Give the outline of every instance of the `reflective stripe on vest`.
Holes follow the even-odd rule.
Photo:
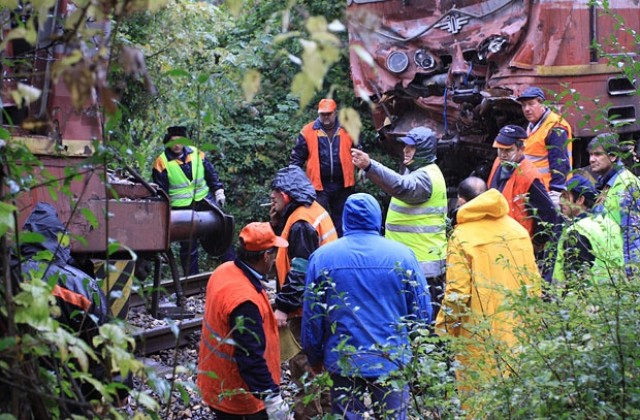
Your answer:
[[[305,221],[312,225],[318,234],[320,245],[321,246],[338,238],[335,228],[328,213],[321,205],[314,201],[309,207],[301,205],[290,215],[280,236],[287,240],[290,232],[291,226],[298,221]],[[290,263],[287,248],[278,248],[275,263],[279,287],[283,285],[290,268]]]
[[[185,163],[191,162],[192,178],[191,182],[182,169],[180,163],[176,160],[168,161],[164,151],[160,156],[166,168],[169,182],[169,193],[172,207],[187,207],[194,201],[200,201],[206,197],[209,192],[204,176],[204,167],[199,150],[195,148],[191,148],[192,152],[188,154]]]
[[[525,150],[524,148],[525,157],[535,166],[542,176],[541,179],[548,191],[551,178],[549,163],[549,155],[546,140],[549,133],[553,128],[558,127],[563,128],[567,133],[567,143],[565,151],[569,160],[570,170],[572,167],[572,130],[570,125],[560,116],[554,112],[550,111],[547,116],[538,129],[531,133],[525,142]]]
[[[85,296],[79,293],[73,291],[69,289],[64,288],[56,284],[53,289],[52,294],[57,297],[68,303],[80,308],[85,311],[87,311],[90,309],[92,302]]]
[[[622,246],[622,236],[620,228],[611,218],[601,215],[591,215],[578,221],[567,228],[566,233],[563,234],[560,240],[556,262],[554,266],[553,279],[559,281],[563,281],[566,279],[565,254],[566,250],[564,245],[570,233],[574,230],[589,240],[592,253],[595,259],[593,265],[590,270],[596,280],[605,280],[614,275],[616,271],[624,268],[624,260]],[[568,244],[569,250],[573,249],[573,244]]]
[[[320,167],[319,136],[328,137],[324,131],[312,129],[315,122],[312,122],[303,127],[300,134],[305,138],[309,154],[306,166],[306,173],[316,191],[322,191],[323,187],[321,179]],[[339,135],[339,156],[345,188],[355,185],[355,167],[352,162],[351,149],[353,142],[344,128],[340,127],[334,136]]]
[[[447,207],[446,186],[444,178],[439,168],[434,164],[418,169],[428,173],[432,183],[432,194],[428,201],[415,205],[408,204],[396,198],[392,198],[387,213],[385,228],[385,237],[404,244],[412,249],[418,261],[423,265],[423,263],[436,262],[436,264],[428,264],[439,269],[446,253],[446,213]]]

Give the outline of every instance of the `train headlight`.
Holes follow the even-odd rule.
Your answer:
[[[409,62],[408,56],[404,52],[398,51],[394,51],[387,57],[386,64],[387,68],[392,72],[396,73],[400,73],[406,70],[408,66]]]
[[[432,70],[436,68],[437,63],[435,58],[429,53],[423,50],[417,50],[414,56],[414,60],[417,66],[423,69],[428,70]]]
[[[508,43],[508,38],[501,36],[491,36],[483,41],[478,48],[478,58],[482,61],[495,54],[498,54],[506,50]]]

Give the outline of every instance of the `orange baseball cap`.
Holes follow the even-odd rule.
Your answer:
[[[239,237],[240,237],[242,246],[248,251],[264,251],[274,247],[288,247],[288,241],[281,237],[276,236],[270,224],[266,222],[252,222],[245,226],[241,231]]]
[[[318,111],[318,113],[330,113],[336,110],[337,106],[336,102],[332,99],[325,99],[327,98],[323,99],[319,102]]]

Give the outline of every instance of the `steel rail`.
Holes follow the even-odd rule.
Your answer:
[[[180,280],[182,287],[183,296],[192,296],[204,291],[209,278],[211,276],[211,272],[205,272],[193,276],[183,277]],[[145,291],[141,294],[140,291],[135,291],[131,293],[129,304],[130,307],[137,307],[145,305],[145,303],[151,301],[152,287],[151,283],[144,286]],[[175,293],[175,285],[172,279],[162,280],[160,285],[161,293],[169,295]]]
[[[135,353],[140,356],[145,356],[163,351],[185,346],[189,343],[189,339],[192,334],[201,330],[202,320],[202,316],[175,322],[174,324],[165,325],[150,329],[139,329],[133,333],[136,343],[136,348]]]

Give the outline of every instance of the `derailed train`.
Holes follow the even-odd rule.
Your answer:
[[[96,159],[96,148],[108,146],[103,135],[105,120],[102,108],[110,101],[105,71],[108,60],[110,26],[107,18],[96,19],[91,10],[100,12],[87,2],[82,10],[69,0],[59,0],[49,7],[37,8],[29,2],[19,2],[16,9],[0,9],[2,21],[2,37],[0,92],[2,110],[0,120],[3,129],[9,133],[7,148],[20,144],[28,148],[38,159],[18,162],[19,173],[9,174],[15,179],[22,179],[22,183],[5,181],[0,187],[3,200],[14,199],[17,204],[19,228],[39,201],[52,204],[71,235],[71,251],[79,261],[102,261],[102,272],[107,260],[109,269],[119,271],[105,288],[119,291],[111,308],[123,309],[122,288],[130,288],[134,268],[140,268],[145,260],[156,261],[156,281],[159,285],[159,262],[168,255],[174,280],[178,281],[177,269],[170,250],[170,242],[198,237],[206,251],[219,256],[231,245],[234,229],[233,217],[212,206],[209,211],[172,210],[167,194],[142,179],[134,170],[122,165],[127,170],[119,171]],[[89,36],[79,36],[69,24],[78,21],[75,31],[86,30]],[[35,40],[23,28],[37,27]],[[114,284],[122,279],[125,284]],[[118,258],[122,264],[113,264]]]
[[[368,98],[373,105],[373,123],[384,140],[392,139],[419,125],[431,127],[439,137],[439,163],[451,187],[475,170],[480,173],[495,156],[491,144],[499,128],[506,124],[526,124],[520,106],[515,99],[527,86],[535,85],[545,89],[550,106],[555,107],[571,124],[574,130],[573,163],[576,168],[589,164],[585,140],[610,126],[625,140],[635,143],[640,136],[640,97],[637,82],[629,70],[637,64],[640,51],[640,6],[637,0],[615,0],[607,2],[606,10],[600,2],[583,0],[488,0],[347,0],[351,72],[355,91],[358,96]]]

